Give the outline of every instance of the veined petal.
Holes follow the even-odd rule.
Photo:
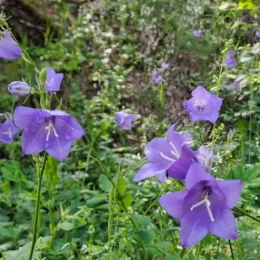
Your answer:
[[[12,43],[10,43],[10,41],[6,39],[1,39],[0,42],[0,58],[6,59],[9,60],[14,60],[18,59],[21,55],[22,52],[20,48],[16,44]]]
[[[180,219],[183,215],[184,212],[183,211],[182,204],[183,200],[187,194],[188,190],[184,190],[182,191],[171,193],[169,193],[161,197],[158,201],[161,205],[173,218]]]
[[[201,166],[201,165],[196,162],[193,162],[190,167],[187,173],[185,181],[187,190],[188,189],[191,189],[194,185],[202,181],[208,181],[215,180],[214,177],[207,173]]]
[[[53,123],[54,127],[57,132],[59,136],[59,139],[61,139],[65,141],[71,141],[80,139],[85,133],[84,129],[81,126],[76,120],[76,119],[71,116],[67,114],[67,115],[56,116],[55,118],[55,122]]]
[[[14,112],[14,122],[17,128],[19,129],[23,129],[27,128],[28,129],[33,126],[40,125],[42,124],[45,119],[51,116],[50,111],[46,110],[35,109],[27,107],[19,106],[18,108],[17,106]]]
[[[221,181],[217,181],[218,186],[224,194],[226,198],[226,204],[230,209],[234,207],[238,201],[241,195],[241,193],[243,186],[243,182],[239,180],[219,180]]]
[[[209,231],[210,233],[219,237],[223,239],[227,239],[234,240],[238,238],[238,236],[236,228],[236,223],[235,219],[231,210],[227,208],[226,208],[222,210],[221,215],[220,215],[216,217],[214,222],[212,222],[209,226]]]
[[[208,227],[210,220],[205,206],[203,205],[201,206],[196,208],[196,210],[190,211],[187,212],[181,219],[181,227],[180,238],[182,247],[187,248],[185,247],[190,247],[196,244],[202,240],[206,235],[208,232]]]
[[[43,123],[42,123],[38,125],[35,125],[29,129],[25,129],[22,134],[22,150],[24,155],[35,154],[39,153],[45,150],[46,137],[47,131],[46,133],[45,127]]]
[[[197,161],[197,160],[194,153],[191,148],[190,149],[187,145],[183,145],[181,151],[181,157],[177,160],[171,164],[168,170],[168,173],[170,177],[180,180],[184,180],[189,169],[192,163]]]
[[[53,135],[48,142],[46,144],[46,152],[52,156],[56,159],[62,162],[65,162],[70,152],[72,144],[72,141],[68,141],[63,139],[57,138],[56,139]]]
[[[148,163],[141,167],[141,168],[135,176],[134,179],[135,182],[138,182],[150,177],[155,176],[155,174],[157,170],[154,164],[152,163]]]

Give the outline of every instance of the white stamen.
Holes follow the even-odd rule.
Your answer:
[[[208,193],[206,193],[204,199],[197,203],[193,205],[190,209],[192,211],[199,206],[202,206],[200,205],[205,204],[207,211],[211,221],[213,222],[215,221],[211,210],[210,207],[211,203],[208,199]]]
[[[179,159],[180,157],[180,155],[175,145],[171,142],[169,142],[169,143],[173,149],[174,150],[170,152],[175,156],[175,157]]]
[[[12,130],[9,126],[8,131],[9,132],[4,132],[1,134],[8,135],[10,139],[12,138],[13,134]]]
[[[45,126],[45,129],[48,130],[47,137],[46,136],[46,141],[49,141],[50,133],[51,133],[51,129],[52,129],[55,136],[55,137],[59,137],[59,136],[56,131],[56,130],[53,125],[51,120],[50,119],[49,124],[46,128]]]
[[[165,156],[161,151],[160,154],[163,158],[172,162],[175,162],[175,160],[167,156]]]

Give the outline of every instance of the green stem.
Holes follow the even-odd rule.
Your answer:
[[[255,221],[260,223],[260,219],[257,218],[242,210],[236,207],[234,209],[236,210],[243,215],[247,216],[252,219],[255,220]]]
[[[44,171],[47,158],[47,153],[45,153],[44,156],[42,168],[39,174],[38,175],[38,179],[37,196],[35,210],[34,219],[33,236],[31,249],[30,253],[29,260],[32,260],[34,249],[37,237],[39,221],[39,213],[40,203],[41,191],[41,187],[42,179]]]
[[[50,219],[50,227],[51,239],[50,244],[52,248],[54,242],[55,236],[55,220],[53,210],[52,203],[49,202],[48,207]],[[49,190],[49,195],[50,201],[53,201],[54,200],[53,195],[53,190],[51,190],[50,192]]]
[[[199,260],[200,252],[200,248],[201,242],[200,242],[197,247],[196,254],[196,260]]]
[[[230,240],[228,240],[229,242],[230,251],[231,251],[232,260],[236,260],[235,259],[233,251],[232,245]]]

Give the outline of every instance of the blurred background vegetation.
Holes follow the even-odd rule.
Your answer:
[[[162,191],[161,185],[155,180],[148,180],[139,185],[133,183],[132,178],[144,161],[142,152],[145,144],[156,136],[163,136],[170,124],[180,120],[179,129],[185,128],[196,136],[198,127],[190,124],[182,105],[196,86],[203,85],[214,92],[216,82],[214,75],[218,76],[222,60],[222,52],[227,41],[232,39],[238,66],[236,70],[226,70],[220,94],[225,99],[219,122],[224,123],[225,128],[219,135],[219,144],[211,147],[216,153],[215,172],[228,178],[239,178],[247,181],[247,192],[241,202],[246,209],[258,214],[260,178],[259,154],[260,84],[260,44],[256,32],[260,27],[260,1],[184,0],[88,0],[1,0],[0,9],[9,17],[8,22],[17,38],[41,69],[50,66],[66,75],[59,96],[72,115],[76,117],[86,130],[103,163],[118,181],[119,192],[128,207],[129,215],[122,213],[115,199],[117,195],[102,172],[100,166],[92,157],[90,149],[84,140],[76,142],[66,164],[59,164],[50,158],[45,175],[46,188],[43,192],[42,223],[35,259],[128,259],[195,259],[196,249],[184,251],[178,246],[178,224],[164,213],[157,203],[152,203]],[[22,156],[19,139],[9,146],[0,143],[0,252],[7,252],[4,259],[20,259],[26,253],[32,234],[31,222],[36,194],[36,177],[32,158]],[[30,66],[20,62],[1,61],[0,112],[12,112],[17,104],[38,107],[40,102],[33,95],[26,99],[12,97],[7,91],[7,85],[12,81],[23,79],[33,85],[36,83]],[[259,225],[245,217],[240,217],[239,228],[241,235],[235,246],[237,259],[260,259],[259,242]],[[209,236],[202,242],[200,259],[231,259],[228,242]],[[115,122],[114,113],[125,109],[139,116],[133,131],[122,132]],[[163,87],[157,87],[151,75],[153,69],[159,69],[164,61],[170,65],[163,73]],[[56,239],[54,244],[49,243],[49,207],[53,207]],[[140,222],[138,231],[132,227],[129,214]],[[211,124],[204,124],[205,140],[212,129]],[[191,33],[195,30],[202,30],[202,36],[198,39]],[[235,81],[239,81],[239,87],[235,89],[228,88]],[[166,183],[163,189],[171,189],[171,184]],[[247,180],[249,173],[254,175]],[[59,102],[53,104],[54,110]]]

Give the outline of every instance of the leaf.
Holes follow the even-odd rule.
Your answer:
[[[73,229],[74,227],[75,226],[71,223],[66,221],[67,222],[60,223],[59,225],[60,229],[67,231],[69,231]]]
[[[124,179],[123,178],[119,178],[117,184],[117,189],[120,195],[123,196],[125,194],[126,188],[126,184]]]
[[[87,207],[92,208],[96,208],[106,203],[107,201],[107,200],[104,196],[96,195],[98,196],[88,199],[86,203]]]
[[[99,184],[99,187],[104,191],[109,192],[111,188],[111,184],[107,177],[103,174],[101,174],[98,180]]]
[[[132,193],[126,193],[123,198],[124,203],[126,207],[130,206],[133,200],[133,198],[131,194]]]
[[[150,216],[145,216],[137,214],[138,215],[134,215],[134,217],[137,221],[139,226],[144,227],[145,227],[151,224],[151,220]]]
[[[166,254],[165,258],[163,259],[166,260],[181,260],[181,257],[176,253],[174,254]]]
[[[153,232],[151,231],[143,230],[139,230],[137,233],[137,235],[141,241],[142,240],[145,243],[150,243],[153,239]]]

